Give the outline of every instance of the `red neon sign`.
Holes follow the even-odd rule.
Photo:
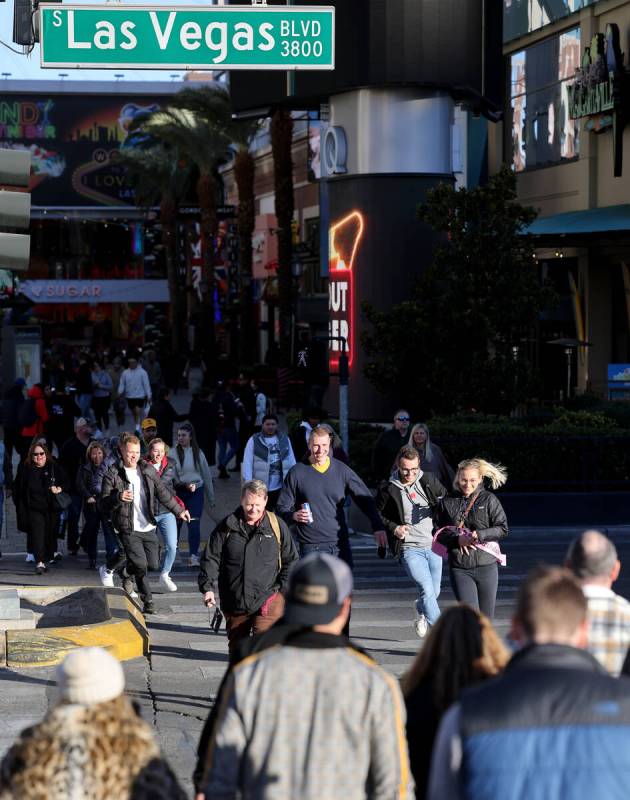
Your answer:
[[[346,341],[349,366],[352,365],[355,350],[354,341],[355,332],[354,327],[355,300],[354,295],[354,271],[355,259],[364,228],[364,219],[360,212],[355,211],[333,224],[329,230],[329,337],[344,337]],[[339,356],[342,349],[342,342],[331,340],[329,344],[329,368],[334,371],[338,368]]]

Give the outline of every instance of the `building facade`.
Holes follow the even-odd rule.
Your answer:
[[[630,109],[627,66],[622,59],[630,41],[630,3],[625,0],[577,0],[557,5],[539,0],[504,0],[503,48],[506,86],[503,122],[491,129],[490,164],[494,170],[505,160],[517,174],[519,201],[536,209],[540,215],[530,229],[537,241],[537,259],[541,277],[550,281],[561,299],[556,310],[542,320],[536,355],[545,377],[547,399],[557,400],[575,392],[591,391],[606,395],[610,389],[609,376],[621,375],[630,358],[630,128],[623,128]]]

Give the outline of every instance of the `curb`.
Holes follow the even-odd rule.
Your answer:
[[[149,655],[149,636],[144,618],[138,606],[120,589],[103,589],[111,618],[103,622],[81,626],[54,627],[31,630],[8,630],[5,635],[0,637],[0,664],[12,668],[21,668],[51,666],[59,664],[70,651],[83,647],[99,646],[104,648],[120,661],[128,660]]]

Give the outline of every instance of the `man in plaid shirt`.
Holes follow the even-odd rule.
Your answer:
[[[575,539],[569,547],[565,565],[573,572],[580,582],[588,604],[589,634],[588,649],[610,674],[616,676],[620,674],[630,646],[630,602],[613,592],[611,587],[619,575],[621,566],[614,543],[600,531],[588,530]]]

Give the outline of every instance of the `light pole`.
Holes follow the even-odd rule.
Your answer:
[[[339,418],[340,436],[345,452],[349,455],[349,439],[348,416],[349,409],[348,402],[349,376],[349,365],[347,353],[347,338],[339,336],[329,336],[328,341],[341,341],[342,349],[338,363],[339,391]]]

